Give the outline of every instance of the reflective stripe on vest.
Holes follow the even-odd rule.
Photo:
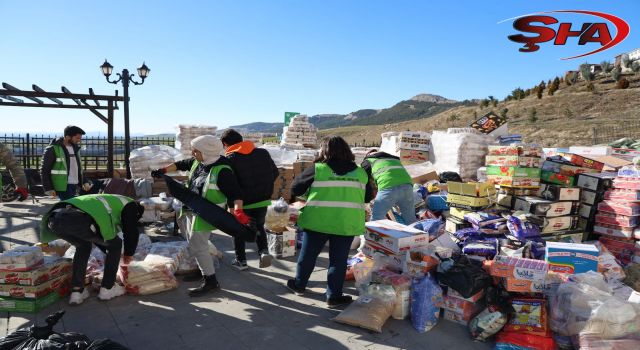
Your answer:
[[[217,182],[219,174],[222,169],[232,169],[227,165],[219,165],[211,167],[202,190],[202,197],[203,197],[210,202],[215,204],[222,208],[226,208],[226,197],[219,189]],[[215,230],[215,227],[200,217],[196,215],[193,221],[192,228],[192,232],[209,232]],[[188,184],[197,169],[200,163],[199,161],[195,160],[191,168],[189,176]]]
[[[51,179],[54,190],[59,192],[63,192],[67,190],[68,172],[66,158],[64,151],[60,145],[53,145],[53,147],[56,157],[55,161],[52,167],[51,174]]]
[[[365,213],[364,201],[366,185],[368,181],[368,175],[362,168],[358,167],[349,173],[342,175],[334,174],[332,169],[326,163],[316,163],[314,181],[309,190],[308,200],[299,217],[298,224],[300,228],[330,234],[349,236],[360,235],[364,233]]]
[[[374,179],[379,190],[383,190],[405,184],[412,184],[412,180],[405,168],[401,163],[400,160],[383,158],[382,159],[374,158],[367,158],[372,167],[372,176]]]

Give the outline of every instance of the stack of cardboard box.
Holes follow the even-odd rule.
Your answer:
[[[43,256],[41,251],[37,252],[40,247],[18,247],[2,254],[0,266],[0,311],[35,313],[52,304],[70,292],[71,261],[59,257]],[[36,259],[23,259],[28,254],[32,254]],[[17,262],[22,259],[25,262]]]
[[[403,270],[406,259],[406,252],[413,248],[425,246],[429,245],[429,234],[423,231],[389,220],[378,220],[376,221],[370,221],[365,224],[366,228],[365,239],[366,241],[362,251],[368,258],[373,258],[374,254],[379,253],[389,257],[389,263],[398,270]]]
[[[291,197],[291,186],[295,177],[300,175],[308,168],[314,166],[314,162],[295,162],[292,167],[279,167],[279,175],[274,184],[274,190],[271,199],[276,200],[280,198],[284,198],[287,202]]]
[[[430,142],[431,133],[418,131],[416,132],[407,131],[405,132],[401,132],[398,137],[397,150],[398,155],[402,163],[406,165],[413,164],[423,163],[429,160]]]
[[[540,182],[540,166],[542,153],[542,149],[536,146],[520,145],[501,146],[493,145],[488,147],[488,154],[486,157],[486,170],[487,180],[506,189],[507,193],[513,195],[510,189],[537,188]]]

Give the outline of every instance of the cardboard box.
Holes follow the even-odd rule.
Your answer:
[[[471,302],[461,299],[447,295],[443,296],[442,307],[443,309],[452,311],[459,314],[463,316],[464,319],[469,319],[476,315],[480,310],[483,305],[482,303],[477,303]]]
[[[463,228],[470,227],[469,223],[463,220],[459,219],[455,217],[450,217],[446,219],[445,225],[445,229],[447,232],[454,233]]]
[[[636,227],[632,228],[616,226],[614,225],[598,224],[593,227],[593,232],[599,234],[608,236],[617,237],[628,239],[633,239],[640,240],[640,227]]]
[[[434,171],[428,171],[430,172],[419,174],[411,174],[412,179],[413,183],[419,184],[423,184],[429,181],[434,180],[439,181],[439,177],[437,173]]]
[[[428,245],[429,241],[429,237],[428,233],[388,220],[378,220],[365,223],[366,229],[365,238],[370,241],[374,242],[379,245],[395,254],[405,251],[411,248]]]
[[[512,145],[507,146],[489,145],[488,148],[488,155],[503,156],[518,156],[519,154],[518,146]]]
[[[484,297],[485,293],[484,289],[480,291],[468,298],[465,298],[460,294],[452,288],[447,288],[446,295],[460,299],[470,302],[476,302],[480,300]]]
[[[611,155],[628,160],[631,160],[636,157],[640,156],[640,150],[629,149],[623,148],[613,148],[612,151]]]
[[[612,187],[613,183],[613,179],[618,175],[615,173],[610,172],[608,173],[583,173],[578,175],[576,185],[581,188],[597,192],[602,192]]]
[[[540,168],[542,161],[542,159],[538,157],[510,156],[503,156],[487,155],[485,161],[486,159],[485,165],[502,166],[528,167]]]
[[[604,168],[605,164],[596,160],[581,155],[569,153],[562,153],[561,156],[566,160],[576,165],[576,166],[593,169],[600,171]]]
[[[621,189],[632,190],[636,190],[636,191],[640,190],[640,179],[636,178],[632,178],[616,177],[618,178],[613,179],[612,183],[614,188]],[[636,171],[638,170],[634,170],[632,171]]]
[[[472,212],[472,211],[460,208],[453,207],[452,209],[451,207],[449,212],[451,216],[457,218],[461,220],[464,220],[464,215],[468,213]]]
[[[599,254],[599,250],[595,245],[585,244],[580,244],[556,242],[547,242],[545,252],[545,259],[549,264],[549,269],[554,272],[560,273],[573,274],[582,273],[590,271],[597,272]]]
[[[449,321],[466,326],[467,326],[468,322],[475,316],[467,317],[464,315],[451,310],[445,309],[443,309],[442,318]]]
[[[540,177],[534,178],[516,177],[493,175],[487,175],[487,180],[495,185],[516,187],[521,188],[538,188],[540,184]]]
[[[61,295],[57,292],[52,292],[45,296],[40,298],[32,299],[18,299],[6,297],[0,297],[0,311],[17,312],[32,313],[36,313],[55,303],[57,301],[63,296],[68,293]]]
[[[582,203],[581,203],[579,208],[578,215],[582,218],[586,218],[584,219],[590,220],[594,219],[597,211],[597,207]]]
[[[542,234],[553,233],[563,231],[572,230],[576,228],[578,224],[578,218],[580,218],[576,215],[574,216],[563,216],[547,218],[545,217],[530,217],[529,220],[539,226]]]
[[[295,230],[289,229],[281,233],[267,233],[268,248],[269,254],[278,259],[288,257],[295,256],[296,248],[296,234]]]
[[[478,197],[466,196],[449,193],[446,197],[450,207],[455,207],[472,210],[482,209],[490,204],[488,197]]]
[[[504,283],[505,289],[510,292],[523,293],[542,293],[546,290],[546,286],[544,281],[533,281],[525,280],[510,278],[505,278]]]
[[[605,237],[604,236],[599,238],[599,242],[624,265],[629,264],[632,260],[635,254],[636,248],[636,244],[634,240],[622,240],[624,239]]]
[[[45,256],[43,265],[33,270],[20,272],[4,271],[0,271],[0,284],[14,284],[30,286],[38,285],[57,277],[70,272],[72,268],[72,263],[70,260],[51,256]]]
[[[576,179],[575,177],[562,174],[544,170],[542,170],[541,175],[541,181],[550,184],[557,184],[565,186],[574,186]]]
[[[581,193],[580,194],[580,202],[590,205],[594,205],[601,201],[603,197],[602,198],[602,193],[598,193],[590,190],[582,189]]]
[[[502,194],[506,194],[514,196],[536,196],[538,192],[539,188],[540,187],[526,188],[518,188],[514,187],[500,186],[498,190],[498,193]]]
[[[569,153],[571,153],[588,156],[602,156],[611,155],[613,151],[612,147],[608,146],[591,146],[587,147],[579,146],[571,146],[569,149]]]
[[[398,153],[398,155],[402,164],[416,164],[423,163],[429,160],[429,153],[426,151],[411,150],[405,149],[401,149]]]
[[[491,111],[477,120],[470,124],[470,127],[475,129],[485,134],[489,134],[507,123],[506,118],[499,116],[492,112]]]
[[[512,167],[506,166],[507,167],[494,166],[490,165],[486,167],[487,169],[487,176],[491,175],[502,176],[507,176],[517,178],[540,178],[541,172],[539,168]]]
[[[640,203],[619,201],[608,200],[604,200],[597,205],[598,211],[628,216],[636,216],[640,215]]]
[[[403,270],[406,262],[407,256],[406,252],[395,253],[378,244],[375,242],[368,240],[366,240],[365,244],[362,248],[362,253],[369,258],[373,259],[375,254],[378,253],[382,254],[388,257],[387,263],[393,268],[397,270]]]
[[[632,228],[640,225],[640,216],[627,216],[621,215],[602,212],[598,212],[595,217],[595,221],[597,224],[601,224],[618,226]]]
[[[602,163],[605,165],[601,171],[610,172],[616,171],[622,167],[627,165],[631,165],[633,163],[629,160],[625,159],[615,156],[593,156],[592,158],[597,161]]]
[[[536,195],[547,200],[556,201],[580,201],[580,188],[562,187],[557,185],[549,184],[542,184]]]
[[[427,132],[421,132],[401,132],[398,138],[399,140],[397,146],[398,149],[402,149],[422,151],[427,152],[430,150],[430,142],[431,134]]]
[[[490,183],[463,183],[450,181],[447,182],[448,188],[448,193],[453,194],[475,197],[485,197],[492,196],[496,193],[495,186]]]
[[[640,202],[640,191],[636,190],[618,189],[614,188],[606,191],[604,195],[604,199],[607,200],[619,201],[628,202]]]
[[[490,275],[497,277],[507,277],[515,279],[542,282],[544,282],[549,266],[547,262],[539,260],[497,255],[492,262],[490,269]]]
[[[508,194],[506,194],[501,193],[497,195],[496,200],[496,204],[503,207],[510,209],[513,209],[514,205],[514,202],[516,197]]]
[[[564,201],[550,201],[536,197],[525,196],[523,197],[516,197],[514,205],[514,210],[519,210],[534,214],[534,215],[544,217],[554,217],[575,214],[578,208],[578,202]]]
[[[45,296],[52,292],[64,289],[64,288],[68,289],[70,281],[71,275],[67,273],[35,286],[31,285],[0,284],[0,296],[5,297],[10,297],[20,299],[31,299],[40,298]]]
[[[577,243],[584,242],[585,234],[582,230],[579,232],[567,233],[561,232],[548,235],[544,236],[543,239],[548,242],[550,241],[553,242]]]
[[[546,160],[548,161],[543,162],[542,168],[543,172],[546,171],[573,177],[581,173],[598,173],[599,170],[567,164],[551,160]]]

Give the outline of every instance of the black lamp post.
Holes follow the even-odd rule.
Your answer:
[[[138,75],[141,79],[141,82],[137,82],[133,80],[134,74],[130,74],[127,69],[123,69],[122,73],[117,73],[118,79],[112,82],[109,78],[113,71],[113,67],[105,58],[105,62],[100,67],[108,83],[117,84],[121,81],[123,86],[124,100],[125,146],[125,162],[127,178],[130,179],[131,175],[129,159],[130,151],[129,113],[129,97],[128,93],[129,83],[133,83],[135,85],[142,85],[149,74],[150,70],[144,63],[141,67],[137,68]]]

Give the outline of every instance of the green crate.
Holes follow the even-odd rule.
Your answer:
[[[5,297],[0,297],[0,311],[18,312],[31,313],[36,313],[47,307],[51,305],[60,299],[60,294],[56,291],[54,291],[43,297],[34,299],[21,299]]]

